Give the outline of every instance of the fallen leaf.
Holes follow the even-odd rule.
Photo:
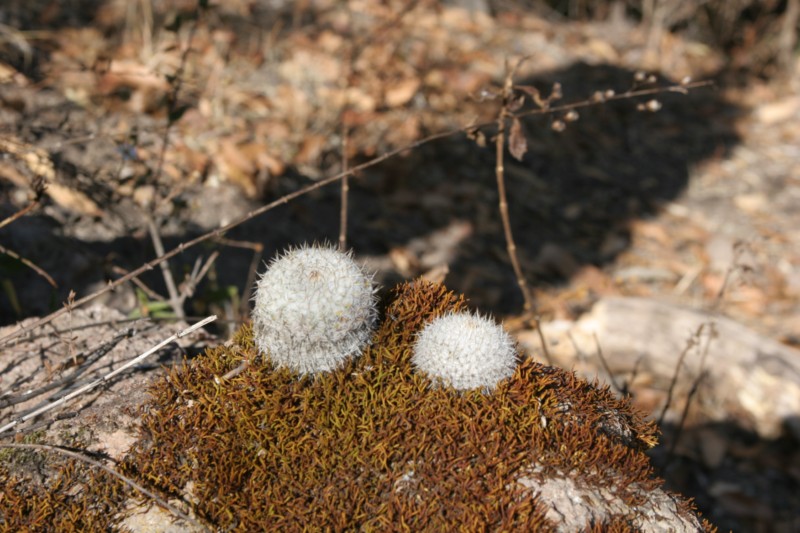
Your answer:
[[[521,124],[518,118],[514,118],[511,128],[508,142],[511,155],[520,162],[527,151],[527,141],[522,131]]]
[[[420,86],[420,80],[417,78],[407,78],[393,85],[386,90],[384,98],[385,105],[390,108],[402,106],[409,102],[416,94]]]
[[[64,208],[77,213],[94,217],[99,217],[103,215],[103,212],[97,204],[82,192],[54,182],[50,182],[47,187],[46,192],[57,204]]]

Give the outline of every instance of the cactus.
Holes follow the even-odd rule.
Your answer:
[[[486,391],[493,389],[498,382],[512,375],[517,364],[517,356],[514,342],[505,330],[489,318],[466,312],[444,314],[426,325],[416,339],[412,360],[414,365],[431,377],[458,390],[464,390],[480,388]]]
[[[254,299],[255,303],[252,316],[255,342],[260,352],[276,364],[302,374],[325,372],[336,369],[349,357],[360,353],[368,343],[375,326],[377,316],[375,291],[372,278],[352,258],[351,253],[344,253],[330,247],[313,245],[291,249],[273,261],[257,283]]]

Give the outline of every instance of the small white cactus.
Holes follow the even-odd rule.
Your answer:
[[[413,350],[412,363],[426,374],[458,390],[466,390],[480,388],[486,391],[494,389],[498,382],[512,375],[516,367],[518,360],[514,342],[506,331],[491,319],[475,314],[462,312],[446,314],[428,323],[418,335]]]
[[[253,315],[254,340],[258,349],[276,364],[303,374],[324,372],[336,369],[349,357],[360,353],[370,340],[377,318],[375,290],[372,278],[352,259],[352,255],[332,248],[314,245],[292,249],[273,261],[257,283]]]

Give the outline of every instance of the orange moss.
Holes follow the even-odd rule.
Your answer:
[[[48,533],[55,531],[69,533],[108,531],[114,527],[117,520],[115,516],[124,501],[127,487],[108,474],[72,460],[67,460],[48,467],[59,471],[44,486],[27,476],[11,472],[4,467],[0,469],[0,485],[2,489],[2,500],[0,504],[0,532],[12,532]]]
[[[153,390],[154,401],[143,416],[143,435],[126,461],[128,473],[139,476],[176,497],[189,485],[197,514],[218,527],[245,530],[315,527],[383,529],[522,529],[548,526],[542,507],[512,481],[535,461],[549,470],[586,472],[586,483],[609,485],[633,500],[641,491],[627,490],[633,482],[640,488],[655,486],[647,457],[641,451],[655,443],[655,428],[609,392],[577,379],[573,374],[526,361],[490,395],[437,388],[424,376],[412,370],[410,355],[415,334],[433,317],[466,307],[463,299],[436,285],[420,282],[400,286],[381,326],[367,352],[338,372],[302,378],[264,362],[223,383],[217,379],[245,359],[256,360],[250,328],[244,327],[234,339],[232,348],[211,349],[205,356],[175,370]]]
[[[250,326],[243,327],[228,346],[210,349],[202,356],[173,369],[152,387],[152,401],[141,409],[141,435],[121,465],[122,472],[151,489],[189,502],[197,516],[217,529],[244,531],[277,531],[311,529],[544,531],[556,527],[545,518],[545,507],[515,480],[568,474],[585,485],[605,487],[633,505],[640,504],[648,490],[659,485],[643,451],[656,443],[656,427],[607,389],[576,378],[574,374],[526,360],[489,395],[476,391],[462,393],[436,386],[424,375],[414,371],[410,360],[414,337],[427,321],[446,312],[465,309],[465,301],[441,286],[419,281],[398,287],[382,324],[366,352],[336,372],[304,377],[275,367],[256,353]],[[633,530],[626,517],[611,517],[606,524],[613,531]],[[219,378],[246,360],[253,362],[245,371],[226,381]],[[85,530],[99,530],[98,524],[89,524]],[[686,501],[682,509],[692,512]]]

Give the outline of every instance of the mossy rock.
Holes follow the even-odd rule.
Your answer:
[[[490,395],[479,391],[461,392],[439,386],[411,366],[411,351],[416,334],[431,318],[466,308],[464,299],[435,284],[420,281],[399,286],[369,349],[337,371],[305,377],[276,367],[255,352],[251,328],[245,325],[227,345],[208,350],[204,355],[170,371],[151,388],[152,400],[142,407],[140,436],[118,467],[122,472],[173,502],[177,501],[213,530],[260,531],[344,530],[385,531],[640,531],[693,531],[714,529],[698,519],[687,499],[660,490],[644,451],[656,444],[656,427],[607,389],[576,378],[574,374],[524,359],[510,378],[499,383]],[[119,484],[91,474],[107,487],[103,501],[96,488],[71,499],[71,505],[87,507],[86,498],[97,499],[109,521],[135,528],[134,522],[122,520],[130,511],[130,502],[139,497]],[[30,498],[51,498],[74,489],[69,483],[88,483],[73,475],[54,490],[26,494]],[[1,527],[25,529],[25,513],[6,514],[4,497],[0,510],[7,518]],[[230,380],[222,377],[246,360],[251,364]],[[20,492],[12,476],[5,475],[5,488]],[[121,503],[120,493],[129,494],[128,504]],[[117,514],[107,512],[110,504],[116,505]]]

